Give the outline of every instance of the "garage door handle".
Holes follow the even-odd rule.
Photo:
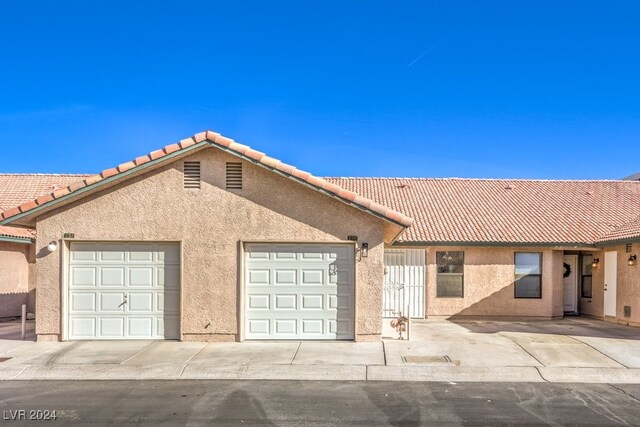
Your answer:
[[[119,308],[123,306],[123,305],[127,303],[127,299],[125,295],[124,301],[117,307]]]

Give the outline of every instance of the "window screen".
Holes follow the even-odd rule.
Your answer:
[[[463,297],[464,285],[464,252],[460,251],[449,251],[445,252],[436,252],[437,276],[437,297]]]
[[[514,285],[515,291],[515,298],[541,298],[542,255],[541,253],[515,253],[515,280]]]
[[[581,282],[581,298],[592,298],[592,271],[593,255],[589,254],[589,255],[584,254],[582,257]]]

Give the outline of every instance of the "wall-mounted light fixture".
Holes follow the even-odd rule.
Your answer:
[[[596,269],[598,267],[599,263],[599,258],[594,258],[591,265],[593,269]]]
[[[629,266],[633,266],[635,265],[637,260],[637,256],[635,255],[630,255],[628,259],[628,264]]]
[[[368,257],[368,243],[362,243],[361,252],[362,257]]]
[[[53,241],[48,244],[47,249],[50,252],[54,252],[57,248],[57,243],[54,241]]]

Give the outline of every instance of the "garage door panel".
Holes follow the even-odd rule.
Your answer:
[[[75,251],[71,253],[71,260],[78,263],[89,262],[95,262],[97,259],[97,253],[94,251],[87,248]]]
[[[163,268],[161,267],[156,269],[156,286],[171,288],[175,288],[179,287],[180,279],[180,271],[179,266],[168,266]]]
[[[275,276],[274,285],[295,285],[297,282],[298,273],[297,270],[274,269]]]
[[[248,307],[253,310],[270,310],[270,295],[266,294],[267,295],[261,294],[254,294],[248,296]]]
[[[300,285],[321,285],[325,283],[325,271],[321,269],[311,270],[313,269],[303,269],[301,272],[301,278]]]
[[[297,294],[277,294],[273,296],[274,301],[273,306],[273,310],[295,310],[297,307]]]
[[[353,247],[348,245],[343,246],[329,245],[249,244],[245,249],[245,339],[353,339],[353,318],[354,314],[353,301],[354,276]]]
[[[153,276],[154,278],[154,269],[151,267],[131,267],[128,269],[129,273],[129,286],[134,287],[152,287],[154,284]]]
[[[167,264],[166,259],[174,263],[179,254],[179,246],[166,244],[86,243],[72,243],[70,261],[69,309],[69,339],[179,339],[180,287],[180,264]],[[78,252],[86,256],[77,256]]]
[[[109,262],[117,263],[121,263],[125,261],[125,252],[121,250],[116,250],[115,248],[112,250],[104,250],[97,252],[99,255],[99,261],[105,263],[111,263]]]
[[[94,267],[73,267],[71,270],[71,287],[95,287],[97,282],[97,269]]]
[[[179,289],[166,289],[165,287],[164,292],[157,292],[157,305],[156,311],[160,312],[164,311],[165,314],[179,314],[180,308],[180,293]]]
[[[124,312],[125,308],[124,305],[125,297],[125,293],[113,292],[101,292],[98,293],[99,303],[99,312],[105,313],[112,312]]]
[[[275,334],[282,335],[282,334],[295,336],[298,330],[297,325],[298,321],[294,318],[290,319],[280,319],[274,320],[274,326]]]
[[[99,326],[98,335],[99,338],[109,338],[116,339],[120,338],[125,335],[125,319],[122,317],[99,317],[98,320],[98,328]]]
[[[70,333],[75,337],[93,338],[93,337],[97,336],[96,319],[95,317],[75,317],[70,320]]]
[[[96,312],[96,297],[95,293],[91,292],[77,292],[72,295],[71,300],[71,309],[75,312]]]
[[[325,296],[321,294],[306,294],[301,296],[302,301],[301,308],[303,310],[321,310],[325,307],[323,307],[323,301]]]
[[[128,327],[128,335],[133,338],[143,338],[155,335],[153,329],[155,321],[153,317],[137,317],[127,317]]]
[[[270,285],[270,271],[262,269],[258,270],[250,269],[248,273],[248,283],[251,285]]]
[[[264,337],[268,337],[270,334],[270,319],[250,319],[248,322],[248,332],[253,335],[257,337],[263,336]]]
[[[128,306],[129,311],[138,313],[141,312],[154,312],[154,298],[161,296],[154,292],[129,292]]]
[[[125,268],[121,267],[100,267],[100,287],[121,287],[125,286]]]

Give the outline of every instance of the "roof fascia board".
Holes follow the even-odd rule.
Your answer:
[[[62,202],[72,199],[121,179],[144,170],[152,168],[160,164],[185,155],[206,145],[211,145],[210,141],[206,140],[172,153],[166,155],[157,159],[149,161],[126,171],[122,172],[94,183],[38,206],[25,212],[15,215],[0,221],[0,225],[7,225],[24,218],[31,216]]]
[[[403,232],[408,228],[404,225],[382,215],[376,212],[354,203],[351,201],[341,197],[322,188],[311,184],[299,178],[264,164],[243,154],[219,144],[213,142],[212,146],[262,168],[278,174],[278,175],[292,180],[306,187],[319,192],[325,195],[378,218],[390,223],[403,227]],[[398,236],[403,233],[402,232],[398,234]]]
[[[640,236],[636,236],[638,237],[620,239],[616,240],[606,241],[600,241],[595,244],[599,247],[604,247],[623,244],[640,242]]]
[[[25,238],[10,236],[4,235],[0,235],[0,242],[18,243],[23,244],[30,244],[34,243],[34,239],[30,238]]]
[[[581,248],[588,249],[597,249],[596,245],[584,243],[566,242],[552,242],[548,243],[534,242],[516,242],[512,243],[508,242],[475,242],[453,241],[437,241],[415,242],[409,242],[403,241],[401,242],[396,242],[391,246],[395,247],[408,246],[414,247],[435,246],[458,246],[481,247],[547,247],[561,249],[577,249]]]

